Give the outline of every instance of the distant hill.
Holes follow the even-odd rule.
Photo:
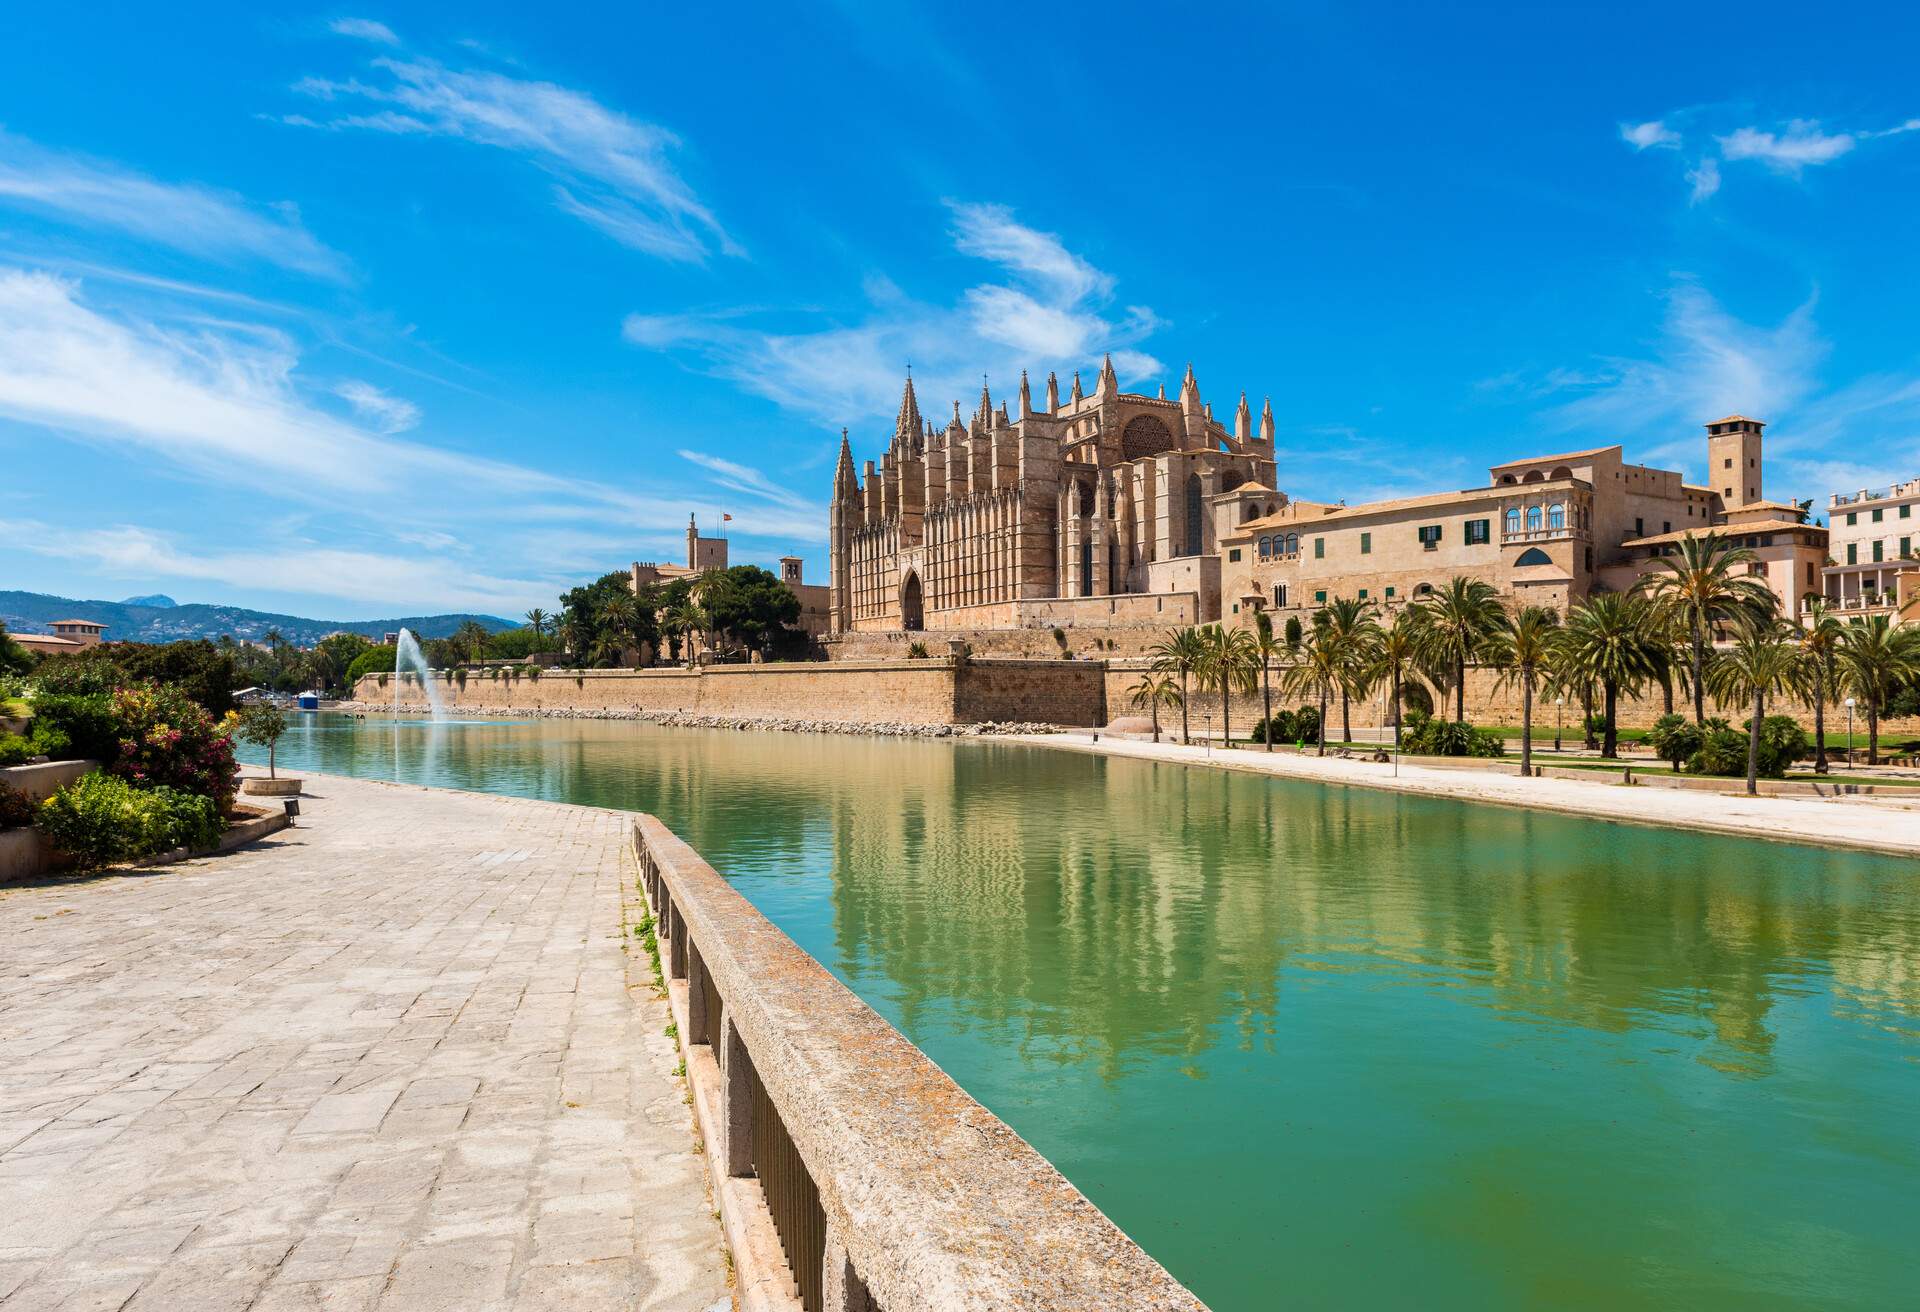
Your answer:
[[[493,633],[521,626],[496,616],[463,613],[356,620],[324,620],[264,612],[238,607],[195,603],[180,605],[163,596],[140,597],[124,602],[73,599],[21,591],[0,591],[0,619],[11,632],[50,632],[52,621],[76,618],[106,624],[105,640],[158,643],[191,638],[216,638],[228,633],[239,639],[262,640],[269,629],[277,629],[286,642],[306,647],[331,633],[343,630],[362,634],[378,641],[383,634],[406,627],[422,638],[449,636],[468,620],[476,621]]]
[[[165,594],[150,594],[126,599],[120,604],[130,606],[138,606],[162,608],[173,608],[179,604],[173,599]]]

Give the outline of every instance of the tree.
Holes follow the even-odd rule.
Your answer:
[[[1274,634],[1271,618],[1264,610],[1255,613],[1254,650],[1259,663],[1260,682],[1262,693],[1263,713],[1262,725],[1268,726],[1261,736],[1269,753],[1273,750],[1271,691],[1272,662],[1284,649]]]
[[[792,590],[775,575],[759,566],[741,565],[722,571],[708,571],[702,578],[700,593],[702,606],[709,612],[709,627],[725,634],[766,655],[775,636],[800,618],[800,602]]]
[[[1496,590],[1484,581],[1455,575],[1442,590],[1433,593],[1413,607],[1422,637],[1422,644],[1435,664],[1448,671],[1456,701],[1456,721],[1465,721],[1464,692],[1465,671],[1468,661],[1476,657],[1489,637],[1501,627],[1505,617]]]
[[[1190,743],[1189,718],[1189,679],[1198,669],[1205,655],[1205,642],[1196,628],[1189,626],[1181,629],[1170,629],[1149,651],[1153,670],[1177,675],[1180,683],[1181,737],[1183,744]]]
[[[1869,727],[1869,765],[1878,765],[1878,728],[1883,706],[1906,684],[1920,678],[1920,630],[1909,626],[1893,627],[1890,616],[1883,614],[1855,618],[1845,625],[1836,646],[1835,663],[1840,685],[1863,703]]]
[[[1318,728],[1318,755],[1325,756],[1326,737],[1325,728],[1328,700],[1340,674],[1340,655],[1337,644],[1328,639],[1326,627],[1316,619],[1312,632],[1302,643],[1298,659],[1289,669],[1285,684],[1290,695],[1314,695],[1317,701],[1316,724]]]
[[[1231,747],[1230,716],[1230,695],[1236,691],[1250,694],[1257,685],[1258,662],[1257,647],[1252,634],[1244,628],[1213,624],[1203,629],[1204,651],[1197,673],[1204,688],[1219,691],[1221,698],[1223,743]]]
[[[1337,598],[1316,615],[1316,626],[1324,623],[1338,658],[1340,673],[1337,681],[1342,719],[1342,741],[1351,742],[1350,699],[1364,696],[1372,683],[1369,673],[1373,649],[1379,630],[1371,615],[1371,602],[1348,598]]]
[[[1527,606],[1498,630],[1489,643],[1489,656],[1502,671],[1500,683],[1515,682],[1522,689],[1523,709],[1521,771],[1522,777],[1532,777],[1531,732],[1533,706],[1539,675],[1552,661],[1560,626],[1557,612],[1547,607]]]
[[[1767,696],[1781,691],[1792,683],[1800,657],[1790,627],[1772,616],[1755,612],[1744,615],[1737,624],[1735,641],[1712,664],[1710,677],[1717,700],[1752,703],[1747,763],[1747,794],[1757,795],[1760,746]]]
[[[1161,739],[1160,706],[1167,705],[1184,704],[1182,693],[1170,676],[1149,670],[1128,691],[1130,702],[1135,708],[1148,707],[1152,718],[1153,740],[1157,745]]]
[[[1402,610],[1388,627],[1381,630],[1372,650],[1371,677],[1376,680],[1383,679],[1388,683],[1396,753],[1402,748],[1402,692],[1408,677],[1420,671],[1422,664],[1421,638],[1416,617],[1409,610]]]
[[[277,627],[270,627],[263,636],[263,640],[276,652],[284,640],[282,633]]]
[[[257,702],[239,711],[233,735],[244,741],[269,748],[269,777],[275,777],[275,756],[277,741],[286,732],[288,725],[285,714],[277,707],[268,702]]]
[[[466,661],[475,661],[481,659],[484,655],[489,633],[487,629],[477,621],[469,619],[461,623],[454,636],[455,645],[462,651]]]
[[[1654,662],[1647,636],[1647,601],[1629,594],[1597,593],[1571,612],[1555,646],[1555,657],[1588,686],[1598,685],[1603,695],[1601,755],[1607,758],[1617,758],[1617,705],[1619,693],[1636,689],[1654,673]]]
[[[1809,594],[1803,601],[1803,627],[1799,684],[1813,708],[1815,721],[1814,768],[1817,774],[1830,772],[1825,747],[1824,709],[1835,688],[1835,658],[1844,625],[1827,600],[1819,594]]]
[[[608,665],[618,666],[625,648],[639,645],[634,637],[639,621],[639,609],[635,598],[627,593],[608,597],[602,606],[600,631],[597,637],[597,644]],[[595,663],[600,664],[603,657],[596,657]]]
[[[525,619],[536,637],[542,636],[548,617],[547,612],[537,607],[528,610],[525,614]]]
[[[1664,612],[1663,621],[1685,631],[1690,649],[1690,680],[1695,706],[1696,723],[1704,724],[1707,652],[1714,626],[1733,622],[1738,615],[1750,610],[1773,611],[1775,597],[1763,582],[1740,570],[1758,560],[1754,552],[1715,532],[1681,537],[1673,554],[1656,557],[1659,570],[1644,577],[1635,587]]]

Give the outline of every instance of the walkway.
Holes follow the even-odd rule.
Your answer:
[[[537,1309],[704,1309],[730,1306],[721,1247],[666,1024],[639,951],[623,953],[623,895],[635,878],[626,816],[590,808],[315,777],[298,827],[223,858],[87,880],[0,889],[0,1312],[52,1309]]]
[[[1393,766],[1359,758],[1320,757],[1283,750],[1268,753],[1256,745],[1225,751],[1163,739],[1161,744],[1072,733],[1011,736],[1038,745],[1115,756],[1201,765],[1479,802],[1521,806],[1604,820],[1681,827],[1731,835],[1920,855],[1920,810],[1883,805],[1874,796],[1836,799],[1732,796],[1708,792],[1553,778],[1525,779],[1514,773],[1402,765],[1396,774]]]

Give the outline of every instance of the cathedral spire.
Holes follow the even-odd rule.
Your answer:
[[[843,427],[834,485],[834,493],[836,501],[852,499],[857,491],[857,476],[850,448],[847,429]]]
[[[1031,395],[1029,385],[1027,370],[1023,369],[1018,393],[1019,417],[1023,420],[1032,415]]]
[[[1260,422],[1259,435],[1260,440],[1270,445],[1274,442],[1275,434],[1273,410],[1270,397],[1266,397]]]
[[[1110,353],[1107,353],[1104,358],[1102,369],[1096,384],[1096,393],[1111,397],[1118,394],[1118,384]]]
[[[1047,411],[1049,415],[1057,413],[1060,405],[1058,380],[1056,372],[1050,371],[1047,384],[1046,400],[1047,404]]]
[[[1189,362],[1181,384],[1179,403],[1184,416],[1200,416],[1203,411],[1200,393],[1191,362]]]
[[[1074,373],[1070,398],[1073,403],[1079,403],[1084,397],[1079,371],[1076,369]]]
[[[911,448],[920,434],[922,423],[910,370],[906,379],[896,422],[895,444]]]
[[[1242,441],[1250,440],[1252,433],[1251,414],[1246,395],[1243,389],[1240,395],[1239,403],[1236,412],[1234,434],[1236,438]]]
[[[989,423],[994,412],[985,374],[983,376],[983,382],[979,408],[977,417],[982,424]]]

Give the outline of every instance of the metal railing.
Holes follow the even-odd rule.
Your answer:
[[[1205,1312],[1204,1305],[1129,1239],[1037,1153],[776,927],[656,818],[639,816],[633,834],[642,890],[654,913],[662,966],[722,1217],[734,1254],[740,1307],[822,1312],[1012,1312],[1039,1307],[1069,1312],[1137,1306],[1163,1312]]]

